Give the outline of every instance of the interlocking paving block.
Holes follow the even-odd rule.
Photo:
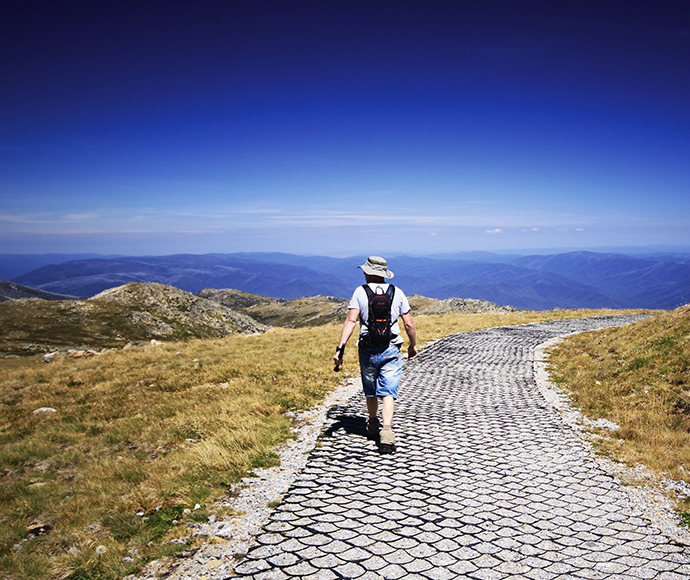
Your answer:
[[[615,316],[489,329],[450,336],[434,344],[405,366],[394,422],[397,453],[379,456],[376,442],[365,438],[365,401],[361,395],[331,410],[324,436],[265,528],[255,538],[245,560],[235,567],[236,576],[257,580],[264,578],[395,580],[400,579],[449,580],[457,578],[532,580],[663,578],[677,580],[690,576],[690,553],[647,524],[621,487],[599,468],[588,447],[546,401],[534,380],[534,348],[546,340],[566,334],[630,323],[635,316]]]

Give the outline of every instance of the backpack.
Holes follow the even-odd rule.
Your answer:
[[[392,334],[391,329],[392,324],[391,317],[391,310],[395,289],[394,285],[389,285],[387,291],[379,293],[377,288],[376,292],[373,291],[366,283],[363,287],[366,292],[368,300],[368,321],[366,324],[369,333],[363,337],[364,347],[375,347],[388,346],[397,335]]]

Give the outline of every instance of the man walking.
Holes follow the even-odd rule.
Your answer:
[[[368,409],[367,434],[370,439],[380,439],[380,453],[385,454],[394,452],[395,437],[392,427],[394,402],[397,398],[399,382],[402,374],[402,361],[400,348],[404,341],[400,335],[398,316],[402,318],[409,341],[408,356],[410,360],[417,356],[416,333],[408,301],[402,290],[386,283],[385,278],[393,279],[394,273],[388,270],[387,260],[377,256],[370,256],[364,265],[357,266],[363,270],[367,284],[356,289],[349,304],[348,318],[344,323],[334,361],[337,366],[342,366],[344,348],[360,318],[359,355],[362,382]],[[382,411],[383,429],[377,416],[379,396],[383,399]]]

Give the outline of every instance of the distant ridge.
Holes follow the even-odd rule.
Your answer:
[[[391,281],[407,292],[440,299],[456,298],[484,300],[521,309],[544,310],[559,308],[636,308],[672,309],[690,302],[690,255],[683,254],[640,257],[579,251],[553,255],[521,256],[496,255],[480,252],[464,253],[442,258],[399,256],[388,256],[389,265],[396,275]],[[227,288],[275,299],[294,299],[306,296],[331,296],[347,300],[355,287],[364,281],[359,266],[367,257],[336,258],[275,253],[256,253],[159,256],[77,260],[42,267],[15,278],[13,282],[49,292],[66,295],[91,296],[109,288],[132,282],[166,284],[193,293],[209,288]]]
[[[595,286],[608,295],[613,295],[625,305],[640,304],[640,307],[670,309],[681,306],[690,302],[690,261],[681,257],[671,258],[664,256],[642,258],[613,254],[602,254],[586,251],[580,251],[548,256],[529,256],[516,259],[515,263],[533,270],[566,276],[587,285]]]
[[[0,281],[0,302],[8,300],[12,300],[28,298],[37,298],[45,300],[75,300],[76,296],[70,296],[53,293],[25,286],[8,281]]]
[[[342,295],[349,285],[334,276],[304,267],[239,259],[233,256],[209,254],[205,255],[180,254],[171,256],[129,257],[123,258],[76,260],[57,265],[49,265],[36,269],[13,280],[17,283],[48,291],[75,295],[92,296],[104,290],[131,282],[147,283],[152,282],[173,286],[188,292],[196,293],[206,287],[219,288],[234,288],[261,295],[279,298],[295,298],[320,294],[325,295]]]
[[[90,253],[72,253],[68,254],[54,253],[48,254],[0,254],[0,280],[5,279],[12,280],[24,274],[41,267],[52,264],[55,265],[74,260],[80,260],[102,258],[106,259],[118,257],[117,255],[102,255]]]

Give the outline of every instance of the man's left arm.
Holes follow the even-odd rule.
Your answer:
[[[411,314],[408,312],[401,315],[405,329],[407,335],[409,340],[408,351],[408,360],[411,360],[417,357],[418,353],[416,331]]]

